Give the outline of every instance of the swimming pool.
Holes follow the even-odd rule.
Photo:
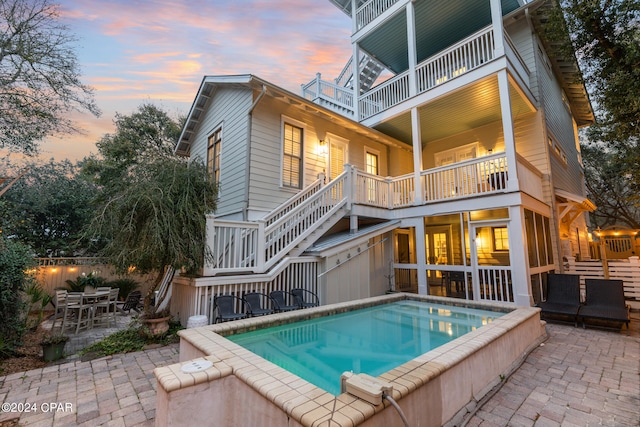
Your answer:
[[[500,312],[405,300],[391,303],[294,323],[229,336],[228,339],[319,387],[335,395],[340,394],[340,375],[347,371],[378,376],[412,359],[493,321],[504,314]]]
[[[335,395],[230,340],[239,334],[306,321],[395,302],[410,301],[448,305],[447,309],[468,308],[493,311],[495,315],[503,314],[485,325],[426,352],[376,377],[392,386],[389,395],[400,405],[411,425],[434,427],[456,424],[467,413],[522,360],[524,355],[543,341],[546,333],[537,308],[515,306],[511,304],[464,301],[439,297],[399,293],[360,300],[188,329],[180,331],[180,362],[154,371],[157,380],[156,425],[181,426],[187,420],[194,425],[215,423],[237,427],[252,425],[275,427],[286,425],[290,427],[345,425],[363,427],[374,427],[382,425],[398,425],[398,414],[388,403],[374,404],[348,393]],[[447,335],[457,327],[441,321],[437,333]],[[377,329],[371,327],[360,334],[377,335]],[[411,343],[426,339],[419,332]],[[394,331],[387,340],[400,340]],[[202,370],[194,372],[189,368],[202,365]],[[294,334],[290,339],[297,340]]]

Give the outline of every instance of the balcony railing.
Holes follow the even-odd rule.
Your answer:
[[[265,272],[277,264],[305,239],[328,219],[342,214],[340,209],[349,209],[352,204],[362,205],[386,209],[394,209],[423,204],[445,202],[506,191],[510,173],[517,171],[519,189],[541,199],[542,174],[533,166],[520,157],[516,168],[508,168],[506,153],[498,153],[453,164],[426,170],[420,173],[421,201],[417,202],[415,177],[413,173],[396,177],[383,177],[366,173],[348,164],[343,173],[326,185],[318,188],[316,184],[301,192],[301,196],[292,198],[263,220],[250,222],[228,221],[211,218],[207,220],[208,243],[215,256],[212,264],[205,267],[205,275],[214,275],[220,273]]]
[[[494,33],[490,25],[432,57],[428,58],[416,66],[415,74],[416,88],[411,87],[409,71],[404,72],[374,87],[359,97],[358,102],[359,115],[358,120],[365,120],[405,101],[418,94],[426,92],[444,83],[466,74],[495,59]],[[302,87],[303,96],[307,99],[351,117],[354,115],[354,101],[352,89],[343,87],[333,82],[323,81],[319,73],[315,79]],[[511,61],[528,84],[528,70],[517,55],[511,54],[519,60]],[[505,34],[509,46],[513,45]],[[509,48],[508,52],[515,52],[514,48]]]
[[[371,0],[361,5],[356,11],[356,20],[357,30],[361,29],[370,23],[392,6],[400,0]]]

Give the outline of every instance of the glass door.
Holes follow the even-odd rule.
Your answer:
[[[474,261],[473,266],[473,273],[474,293],[482,300],[513,302],[514,300],[511,276],[509,239],[509,230],[507,222],[496,222],[487,224],[471,224],[470,232],[473,237],[471,248],[471,256]]]

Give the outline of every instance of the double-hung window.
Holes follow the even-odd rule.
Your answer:
[[[283,147],[282,170],[282,185],[286,187],[299,189],[302,188],[302,168],[303,162],[302,158],[303,152],[303,128],[288,123],[284,123],[283,130]]]
[[[221,128],[219,128],[210,135],[208,139],[207,156],[207,169],[211,180],[216,183],[219,183],[220,177],[220,165],[221,143]]]

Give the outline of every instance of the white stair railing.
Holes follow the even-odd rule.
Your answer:
[[[306,200],[304,204],[299,205],[281,217],[275,222],[265,228],[264,236],[265,248],[265,270],[276,263],[293,248],[322,224],[324,220],[330,216],[338,209],[346,204],[346,190],[351,172],[349,168],[340,175],[334,179],[327,185]]]
[[[346,187],[351,175],[351,167],[323,187],[314,184],[302,193],[279,207],[265,219],[253,222],[220,220],[211,218],[208,221],[208,232],[210,247],[214,255],[214,263],[205,267],[204,275],[212,275],[220,273],[233,273],[248,272],[261,273],[266,271],[274,265],[292,249],[311,233],[322,225],[324,220],[332,215],[346,204]]]

